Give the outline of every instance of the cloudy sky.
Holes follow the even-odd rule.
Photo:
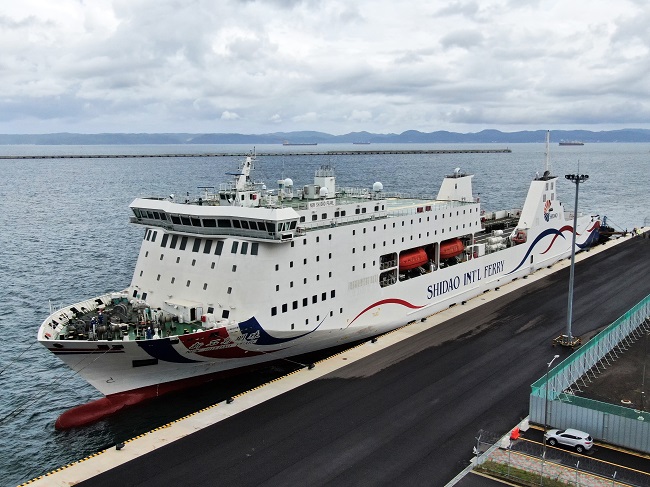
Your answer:
[[[650,1],[646,0],[416,0],[19,0],[0,3],[0,133],[101,132],[221,132],[262,133],[299,130],[317,130],[337,134],[363,130],[380,133],[445,130],[471,132],[492,128],[504,130],[581,128],[595,130],[631,127],[650,128]]]

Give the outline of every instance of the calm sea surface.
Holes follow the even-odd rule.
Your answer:
[[[68,304],[129,286],[143,231],[141,227],[129,224],[129,205],[136,196],[198,195],[200,186],[219,186],[236,167],[239,157],[176,157],[164,158],[55,159],[0,160],[0,337],[4,343],[0,350],[0,485],[15,485],[219,401],[238,388],[256,384],[284,371],[282,366],[228,382],[146,403],[86,428],[62,432],[53,429],[57,416],[71,407],[102,397],[35,341],[38,327],[49,313],[49,305]],[[259,157],[255,177],[274,189],[278,179],[291,177],[296,187],[313,182],[314,171],[324,163],[335,167],[338,185],[370,188],[375,181],[383,182],[384,191],[436,195],[444,174],[451,174],[456,166],[474,175],[474,190],[486,211],[521,207],[531,178],[544,171],[544,144],[514,144],[510,154],[310,156]],[[578,171],[591,177],[580,188],[580,212],[606,215],[610,224],[622,230],[650,223],[650,144],[592,144],[576,147],[551,147],[552,172],[561,176],[558,195],[568,208],[573,208],[574,186],[562,177]],[[0,155],[246,153],[252,146],[0,146]],[[420,149],[505,148],[497,145],[383,145],[361,146],[320,144],[316,147],[257,146],[258,153],[354,149]]]

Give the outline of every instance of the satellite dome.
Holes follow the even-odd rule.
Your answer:
[[[287,187],[289,187],[293,186],[293,182],[291,178],[286,178],[284,181],[284,185]]]
[[[383,191],[383,184],[380,182],[375,182],[373,185],[373,191],[375,192],[379,192]]]
[[[325,198],[328,196],[329,192],[327,188],[325,187],[321,187],[319,193],[319,194],[321,198]]]

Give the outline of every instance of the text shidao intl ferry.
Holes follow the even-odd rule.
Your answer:
[[[245,158],[231,183],[223,184],[216,194],[207,193],[194,201],[177,201],[173,198],[136,198],[131,205],[131,222],[144,227],[143,239],[131,284],[126,290],[96,297],[55,311],[41,324],[37,339],[106,397],[66,412],[56,421],[59,428],[83,425],[130,404],[209,379],[218,373],[372,337],[461,302],[569,256],[574,218],[557,199],[558,179],[547,171],[532,181],[523,208],[485,214],[472,191],[472,176],[458,169],[444,178],[437,196],[429,199],[389,195],[378,182],[370,189],[338,188],[332,167],[318,168],[313,183],[297,189],[290,178],[281,180],[274,191],[250,178],[256,160],[254,154]],[[581,216],[577,220],[577,251],[598,242],[598,217]]]

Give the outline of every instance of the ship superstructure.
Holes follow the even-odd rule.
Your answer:
[[[571,255],[572,217],[557,199],[557,178],[546,172],[532,181],[523,208],[485,214],[472,191],[472,176],[457,169],[445,177],[435,198],[413,198],[385,192],[380,182],[370,188],[338,188],[333,167],[323,166],[316,171],[313,183],[296,188],[290,178],[278,180],[275,190],[252,180],[251,172],[257,159],[252,154],[244,159],[230,182],[194,200],[177,201],[175,197],[134,199],[131,222],[143,226],[143,239],[130,287],[55,311],[41,325],[37,339],[106,396],[112,410],[217,373],[373,337],[466,300]],[[584,248],[598,241],[598,218],[578,217],[577,248]],[[59,426],[95,419],[96,413],[81,413]]]

